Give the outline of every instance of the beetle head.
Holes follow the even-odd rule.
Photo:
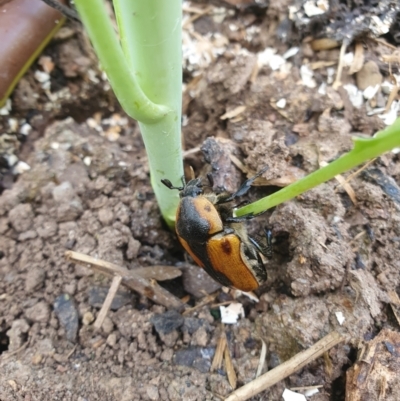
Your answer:
[[[180,197],[196,197],[203,194],[203,186],[201,182],[201,179],[197,178],[196,178],[189,181],[180,192]]]

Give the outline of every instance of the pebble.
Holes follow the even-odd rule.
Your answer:
[[[379,67],[374,61],[370,60],[364,64],[360,71],[356,73],[356,80],[358,88],[363,91],[369,86],[373,86],[380,85],[383,79],[382,75],[380,72]]]
[[[9,343],[8,350],[13,351],[21,347],[26,339],[26,333],[29,331],[30,327],[28,323],[25,319],[18,319],[13,321],[10,329],[5,333],[9,338]]]
[[[138,254],[141,244],[139,241],[131,237],[128,240],[128,244],[126,252],[126,256],[128,260],[131,260],[136,258]]]
[[[208,343],[208,336],[206,331],[204,327],[200,327],[192,336],[191,343],[192,341],[192,345],[196,346],[205,347]]]
[[[81,201],[77,198],[74,199],[68,203],[64,203],[60,204],[57,208],[57,221],[60,222],[75,221],[83,212],[83,206]]]
[[[103,208],[98,211],[98,218],[101,223],[105,226],[111,225],[114,219],[114,215],[112,211],[110,209],[106,208]]]
[[[46,302],[42,301],[39,302],[26,310],[25,311],[25,315],[27,319],[33,321],[33,322],[46,323],[49,321],[50,315],[50,310],[49,306]]]
[[[157,387],[149,384],[149,385],[146,386],[146,390],[147,396],[148,396],[150,400],[155,401],[159,400],[159,392]]]
[[[26,292],[30,292],[41,288],[42,287],[45,280],[45,273],[44,269],[40,268],[33,268],[27,275],[25,283],[25,288]]]
[[[32,225],[34,216],[33,210],[31,204],[23,204],[21,203],[10,210],[9,215],[9,221],[15,230],[20,233],[28,231]]]
[[[153,325],[158,334],[168,334],[175,330],[183,325],[184,321],[183,317],[175,310],[170,310],[166,312],[161,314],[156,314],[151,317],[150,321]]]
[[[176,343],[180,336],[177,330],[173,330],[173,331],[166,334],[159,333],[160,339],[166,346],[170,347],[174,347]]]
[[[161,352],[160,359],[163,361],[171,361],[173,357],[174,353],[173,349],[169,348],[168,348]]]
[[[117,341],[117,337],[115,333],[111,333],[107,338],[106,343],[107,341],[107,343],[110,347],[114,347],[116,345]]]
[[[54,306],[54,310],[59,320],[60,324],[64,329],[66,333],[66,337],[68,341],[75,342],[76,340],[79,322],[78,319],[78,313],[71,296],[64,294],[55,299]]]
[[[82,318],[82,321],[83,325],[87,326],[91,324],[94,320],[94,317],[92,312],[88,311],[89,312],[85,312]]]
[[[42,362],[43,358],[43,356],[39,353],[37,353],[33,355],[31,361],[33,365],[38,365]]]
[[[57,203],[67,203],[72,200],[75,196],[75,192],[73,188],[71,183],[67,181],[66,181],[53,188],[52,192],[53,198]]]
[[[221,284],[218,283],[214,280],[201,268],[197,266],[193,265],[186,265],[182,267],[183,286],[186,292],[192,295],[197,298],[204,297],[204,292],[209,294],[214,292],[221,288]]]
[[[56,235],[58,230],[58,226],[56,222],[52,220],[48,220],[50,221],[45,221],[41,224],[37,226],[36,230],[38,231],[37,232],[41,238],[50,238]]]
[[[203,373],[208,373],[211,366],[212,357],[213,359],[215,352],[215,348],[210,347],[206,348],[194,347],[190,347],[190,348],[179,350],[175,353],[174,360],[174,364],[178,365],[190,367],[194,367]]]
[[[206,331],[210,331],[210,326],[209,322],[204,319],[200,319],[192,317],[184,317],[184,322],[182,327],[182,331],[186,331],[191,335],[195,332],[201,327],[205,327]]]
[[[29,230],[25,232],[19,234],[18,239],[19,242],[21,242],[32,239],[36,238],[38,234],[35,230]]]
[[[101,308],[108,293],[109,287],[96,287],[98,286],[89,288],[89,301],[88,299],[90,305],[97,308]],[[128,304],[134,302],[134,295],[130,292],[122,291],[118,291],[115,295],[111,304],[110,309],[115,311]]]
[[[114,324],[111,319],[110,317],[106,316],[103,321],[102,325],[102,329],[105,334],[111,334],[114,329]]]

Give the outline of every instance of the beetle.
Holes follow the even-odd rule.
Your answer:
[[[181,244],[197,264],[201,267],[215,280],[225,286],[233,287],[246,292],[254,290],[267,279],[267,273],[260,254],[271,258],[272,250],[272,235],[270,230],[265,230],[266,245],[261,245],[248,235],[245,222],[257,216],[250,214],[239,217],[234,217],[231,202],[237,198],[247,193],[255,179],[268,169],[266,167],[254,176],[246,180],[237,191],[232,193],[224,192],[217,194],[213,189],[213,180],[211,174],[207,175],[209,185],[203,185],[201,178],[193,178],[186,184],[182,178],[183,187],[175,187],[167,178],[160,181],[171,190],[179,190],[180,200],[176,215],[176,233]],[[205,191],[204,187],[210,187],[210,191]]]

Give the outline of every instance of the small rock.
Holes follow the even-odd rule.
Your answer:
[[[372,86],[381,85],[383,78],[381,72],[380,74],[379,66],[372,60],[365,63],[362,68],[358,73],[357,71],[356,77],[357,85],[360,90],[365,90],[367,87]]]
[[[151,317],[150,321],[154,326],[158,334],[166,334],[170,333],[178,328],[183,324],[184,320],[182,316],[175,310],[171,310],[161,314],[156,314]]]
[[[8,380],[8,384],[12,389],[15,394],[18,390],[18,386],[17,383],[13,380]]]
[[[197,298],[204,297],[204,292],[209,294],[214,292],[221,288],[221,284],[218,283],[214,280],[201,268],[197,266],[193,265],[186,265],[182,268],[183,286],[186,292],[192,295]]]
[[[52,220],[48,220],[37,226],[37,231],[40,237],[45,238],[50,238],[56,235],[58,230],[58,226],[56,222]]]
[[[107,338],[106,343],[107,341],[107,343],[110,347],[114,347],[116,345],[117,341],[117,337],[115,333],[111,333]]]
[[[7,218],[0,218],[0,234],[2,235],[6,233],[9,229],[9,222]]]
[[[59,222],[74,221],[83,213],[83,207],[81,201],[77,198],[74,199],[68,203],[64,203],[60,204],[57,208],[57,221]]]
[[[26,340],[26,333],[29,331],[30,327],[25,319],[18,319],[13,321],[11,328],[5,334],[9,337],[9,346],[7,350],[12,351],[16,350],[21,347]]]
[[[201,327],[193,334],[192,339],[192,345],[195,346],[205,347],[208,343],[208,336],[206,331],[204,327]]]
[[[186,349],[182,350],[178,350],[175,354],[174,359],[174,364],[178,365],[190,367],[194,367],[199,370],[203,373],[208,373],[211,366],[211,362],[213,357],[215,353],[215,348],[206,348],[193,347]]]
[[[35,230],[29,230],[25,232],[19,234],[18,239],[19,242],[21,242],[32,239],[36,238],[38,234],[37,233]]]
[[[157,387],[153,385],[148,384],[147,386],[146,384],[146,392],[149,399],[154,401],[159,400],[159,392]]]
[[[42,362],[43,358],[43,356],[39,353],[35,353],[32,357],[31,361],[33,365],[38,365]]]
[[[128,260],[131,260],[136,258],[138,254],[141,244],[139,241],[131,237],[128,240],[128,244],[126,252],[126,256]]]
[[[50,309],[48,304],[44,301],[40,301],[40,302],[25,310],[25,315],[27,319],[33,321],[33,322],[46,323],[49,321],[50,315]]]
[[[97,308],[101,308],[108,293],[109,287],[91,287],[89,290],[89,304]],[[134,297],[132,293],[124,291],[118,291],[115,295],[111,304],[110,309],[115,311],[128,304],[134,302]]]
[[[130,220],[131,220],[129,208],[121,202],[115,206],[114,210],[115,214],[115,218],[125,225],[129,224]]]
[[[166,334],[159,333],[160,339],[166,346],[170,347],[174,347],[176,343],[179,338],[179,334],[177,330],[173,330],[173,331]]]
[[[50,338],[45,338],[41,340],[38,340],[36,345],[37,351],[40,354],[44,356],[49,356],[53,355],[55,351],[53,342],[52,341]]]
[[[74,199],[76,195],[71,183],[67,181],[53,188],[52,192],[53,198],[57,203],[67,203]]]
[[[112,224],[112,223],[114,219],[114,215],[112,211],[110,209],[106,208],[103,208],[98,211],[98,218],[101,223],[105,226]]]
[[[193,363],[192,367],[198,370],[202,373],[208,373],[210,370],[211,364],[211,360],[201,358],[197,358]]]
[[[75,342],[77,335],[79,322],[78,319],[78,313],[75,306],[73,301],[69,295],[63,294],[58,297],[55,301],[53,307],[62,327],[63,327],[66,333],[66,337],[68,341]]]
[[[77,281],[75,280],[73,280],[68,283],[64,285],[63,289],[63,293],[64,292],[69,295],[74,295],[76,291],[77,285]]]
[[[103,321],[102,326],[103,332],[106,334],[111,334],[114,329],[114,324],[111,319],[107,316],[106,316]]]
[[[169,348],[167,348],[161,353],[160,358],[163,361],[171,361],[173,357],[174,353],[173,349]]]
[[[93,316],[92,312],[88,311],[86,312],[85,312],[82,318],[82,321],[83,325],[87,326],[91,324],[94,320],[94,316]]]
[[[210,331],[210,326],[209,322],[204,319],[195,318],[191,317],[185,317],[184,319],[184,323],[182,327],[182,331],[186,331],[191,335],[201,327],[205,327],[205,330]]]
[[[94,181],[94,187],[97,191],[101,191],[107,194],[111,192],[113,188],[115,184],[111,181],[108,180],[105,176],[101,175]],[[110,185],[111,187],[111,191],[109,189]]]
[[[89,181],[87,169],[83,163],[73,163],[66,167],[65,171],[58,177],[60,182],[67,182],[71,184],[73,188],[81,189],[86,187]]]
[[[34,216],[33,210],[31,204],[22,204],[22,202],[9,211],[9,221],[15,230],[20,233],[28,231],[32,225]]]
[[[25,288],[26,292],[30,292],[41,288],[43,285],[45,278],[45,273],[44,269],[40,268],[33,268],[29,273],[26,278],[25,284]]]

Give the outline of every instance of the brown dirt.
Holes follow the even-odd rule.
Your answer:
[[[183,277],[162,284],[179,297],[190,294],[192,304],[199,302],[203,291],[218,291],[216,302],[232,300],[185,255],[171,232],[163,225],[150,185],[145,153],[136,122],[126,119],[100,71],[79,27],[69,22],[44,53],[56,63],[51,75],[51,97],[34,78],[34,71],[41,68],[37,62],[21,81],[12,97],[12,114],[0,117],[0,131],[17,155],[31,167],[13,183],[9,179],[0,201],[0,400],[216,400],[232,391],[223,368],[211,374],[209,368],[221,330],[214,308],[207,305],[178,321],[169,333],[154,328],[155,318],[163,318],[166,309],[122,288],[98,333],[92,328],[110,281],[85,268],[64,261],[65,250],[74,250],[132,269],[142,266],[173,265],[182,269]],[[284,388],[321,385],[320,393],[309,398],[313,401],[344,400],[346,370],[352,365],[358,345],[374,337],[383,328],[399,329],[389,305],[389,291],[400,291],[400,208],[394,195],[400,175],[399,156],[391,152],[375,161],[373,165],[392,187],[384,186],[372,171],[360,174],[350,182],[358,204],[353,204],[347,192],[334,179],[280,206],[249,223],[249,230],[256,235],[267,225],[274,234],[274,256],[267,264],[268,280],[257,292],[259,304],[240,296],[247,317],[225,327],[239,386],[255,378],[262,340],[268,344],[267,365],[271,369],[335,329],[347,339],[323,357],[260,395],[253,400],[280,400]],[[367,104],[356,110],[343,90],[318,93],[319,84],[327,81],[326,67],[315,71],[316,88],[302,86],[300,68],[306,62],[337,58],[337,50],[314,53],[307,42],[300,43],[289,73],[263,66],[256,75],[257,53],[269,45],[282,54],[290,47],[277,39],[274,28],[287,11],[276,6],[263,11],[232,7],[220,1],[232,11],[221,21],[206,14],[193,24],[198,36],[213,30],[227,38],[222,56],[211,57],[209,66],[195,66],[198,76],[186,64],[184,101],[185,121],[183,129],[186,151],[201,146],[203,152],[189,153],[184,161],[200,175],[212,170],[217,184],[231,191],[245,178],[231,160],[232,154],[252,173],[268,164],[269,170],[262,176],[269,185],[253,189],[248,198],[257,199],[276,190],[279,183],[288,183],[318,168],[320,161],[330,161],[351,148],[351,137],[356,134],[369,136],[384,126],[378,116],[367,117]],[[377,54],[387,52],[385,45],[365,38],[365,59],[377,59]],[[10,117],[33,126],[28,137],[9,130]],[[221,121],[220,116],[242,104],[247,107],[239,116]],[[342,312],[346,321],[340,326],[335,313]],[[286,108],[275,107],[277,100],[286,98]],[[344,71],[346,83],[356,81]],[[66,309],[70,320],[64,320]]]

